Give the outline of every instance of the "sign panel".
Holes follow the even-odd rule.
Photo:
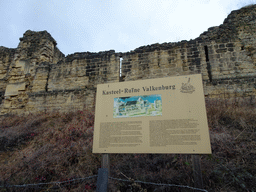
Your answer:
[[[93,153],[179,153],[202,154],[210,154],[211,150],[203,89],[201,73],[195,75],[181,76],[125,82],[104,84],[97,85],[96,107],[95,118],[93,148]]]

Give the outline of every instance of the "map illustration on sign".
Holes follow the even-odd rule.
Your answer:
[[[162,99],[160,94],[156,94],[158,95],[146,95],[140,96],[122,97],[114,98],[114,102],[113,115],[114,118],[131,117],[152,116],[161,116],[162,114]]]

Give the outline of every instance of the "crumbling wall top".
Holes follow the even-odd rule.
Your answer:
[[[87,59],[102,58],[111,56],[111,55],[115,54],[115,50],[109,50],[109,51],[93,52],[76,52],[72,54],[67,55],[65,59],[66,62],[71,62],[76,59]]]
[[[211,27],[206,31],[201,34],[196,40],[215,40],[217,41],[221,39],[228,39],[233,40],[237,38],[239,34],[239,31],[238,31],[241,26],[246,23],[248,25],[251,21],[255,21],[256,19],[256,4],[252,5],[241,8],[242,9],[232,11],[220,26]]]
[[[46,39],[51,41],[51,43],[52,41],[55,47],[57,44],[56,40],[52,37],[50,33],[48,33],[45,29],[44,31],[40,31],[36,32],[36,31],[27,30],[23,35],[24,36],[20,38],[20,41],[27,42],[25,41],[29,41],[38,42],[39,43],[41,39]]]

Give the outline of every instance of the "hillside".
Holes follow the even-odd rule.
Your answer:
[[[101,162],[101,155],[92,153],[92,149],[94,122],[94,111],[78,110],[66,113],[62,112],[30,114],[26,116],[9,115],[0,117],[0,178],[1,186],[0,191],[95,191],[97,177],[85,180],[77,179],[97,175]],[[236,98],[232,100],[206,99],[206,104],[212,149],[213,155],[201,155],[202,172],[205,189],[209,191],[255,191],[256,176],[256,133],[256,104],[255,99]],[[159,186],[147,184],[134,183],[133,180],[189,186],[193,187],[193,175],[191,159],[191,155],[167,154],[110,154],[111,168],[111,177],[123,179],[130,179],[130,182],[119,181],[110,179],[110,191],[193,191],[192,189],[177,187]],[[14,185],[44,183],[70,181],[65,183],[42,185],[38,186],[10,187]]]

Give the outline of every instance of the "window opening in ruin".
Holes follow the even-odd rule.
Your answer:
[[[208,47],[206,46],[204,46],[205,52],[206,61],[207,65],[207,69],[208,75],[210,82],[212,82],[212,78],[211,67],[209,60]]]
[[[122,62],[123,58],[121,56],[120,58],[120,62],[119,69],[120,67],[119,74],[119,82],[120,82],[124,81],[124,77],[126,76],[122,76]]]
[[[120,70],[119,77],[123,76],[122,75],[122,62],[123,58],[121,56],[120,58]]]
[[[244,50],[244,46],[241,46],[241,50]]]
[[[209,61],[208,48],[207,46],[204,46],[205,52],[206,62],[208,62]]]
[[[211,67],[210,62],[207,62],[207,69],[208,75],[210,82],[212,82],[212,78]]]

